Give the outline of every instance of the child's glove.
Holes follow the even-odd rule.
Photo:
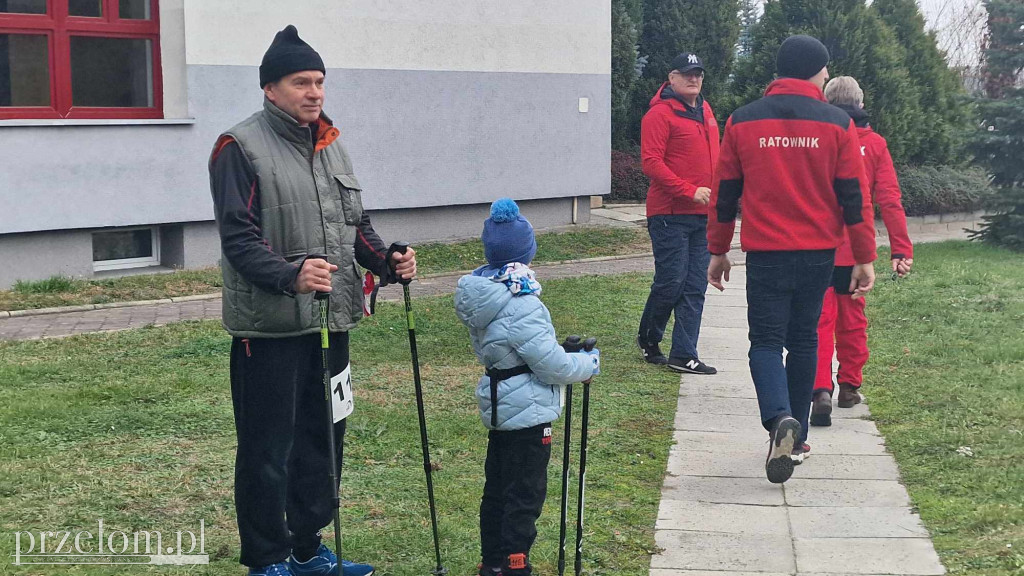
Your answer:
[[[600,374],[600,351],[595,347],[588,350],[582,351],[590,356],[594,364],[594,368],[593,375],[597,375]]]

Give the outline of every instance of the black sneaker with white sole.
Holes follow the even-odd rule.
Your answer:
[[[794,470],[795,463],[792,457],[794,449],[798,445],[798,441],[801,431],[801,425],[797,420],[789,416],[783,416],[778,419],[771,433],[769,450],[765,466],[767,478],[772,483],[781,484],[790,478]]]
[[[713,367],[707,365],[698,359],[694,358],[670,358],[667,363],[669,368],[677,372],[694,374],[709,375],[717,374],[717,370]]]
[[[668,359],[662,352],[658,344],[647,344],[643,342],[639,335],[636,340],[637,346],[640,351],[643,358],[647,363],[661,365],[668,363]]]

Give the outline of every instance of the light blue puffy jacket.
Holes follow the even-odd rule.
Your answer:
[[[530,366],[532,373],[518,375],[500,382],[498,389],[498,430],[514,430],[527,428],[556,420],[561,414],[561,386],[591,378],[596,367],[593,358],[585,353],[566,353],[557,341],[549,312],[539,298],[532,294],[514,296],[507,286],[483,276],[466,275],[459,280],[455,295],[455,306],[458,317],[468,327],[475,354],[485,368],[507,369],[526,364]],[[478,382],[476,392],[482,423],[491,429],[490,381],[486,374]]]

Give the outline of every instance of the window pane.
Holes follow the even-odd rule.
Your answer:
[[[119,17],[123,19],[137,19],[146,20],[150,19],[150,0],[119,0]]]
[[[72,76],[72,100],[74,106],[107,107],[153,107],[152,66],[152,49],[150,40],[72,36],[70,40]]]
[[[0,13],[40,14],[46,14],[46,0],[0,0]]]
[[[98,261],[153,257],[152,229],[137,230],[113,232],[94,233],[92,237],[93,241],[93,261]]]
[[[98,17],[102,17],[102,0],[69,0],[68,5],[68,14],[71,16]]]
[[[47,36],[41,35],[0,34],[0,106],[50,106],[50,78]]]

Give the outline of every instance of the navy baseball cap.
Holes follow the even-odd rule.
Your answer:
[[[704,71],[703,62],[696,54],[690,53],[682,53],[674,58],[671,64],[673,70],[683,73],[696,69]]]

